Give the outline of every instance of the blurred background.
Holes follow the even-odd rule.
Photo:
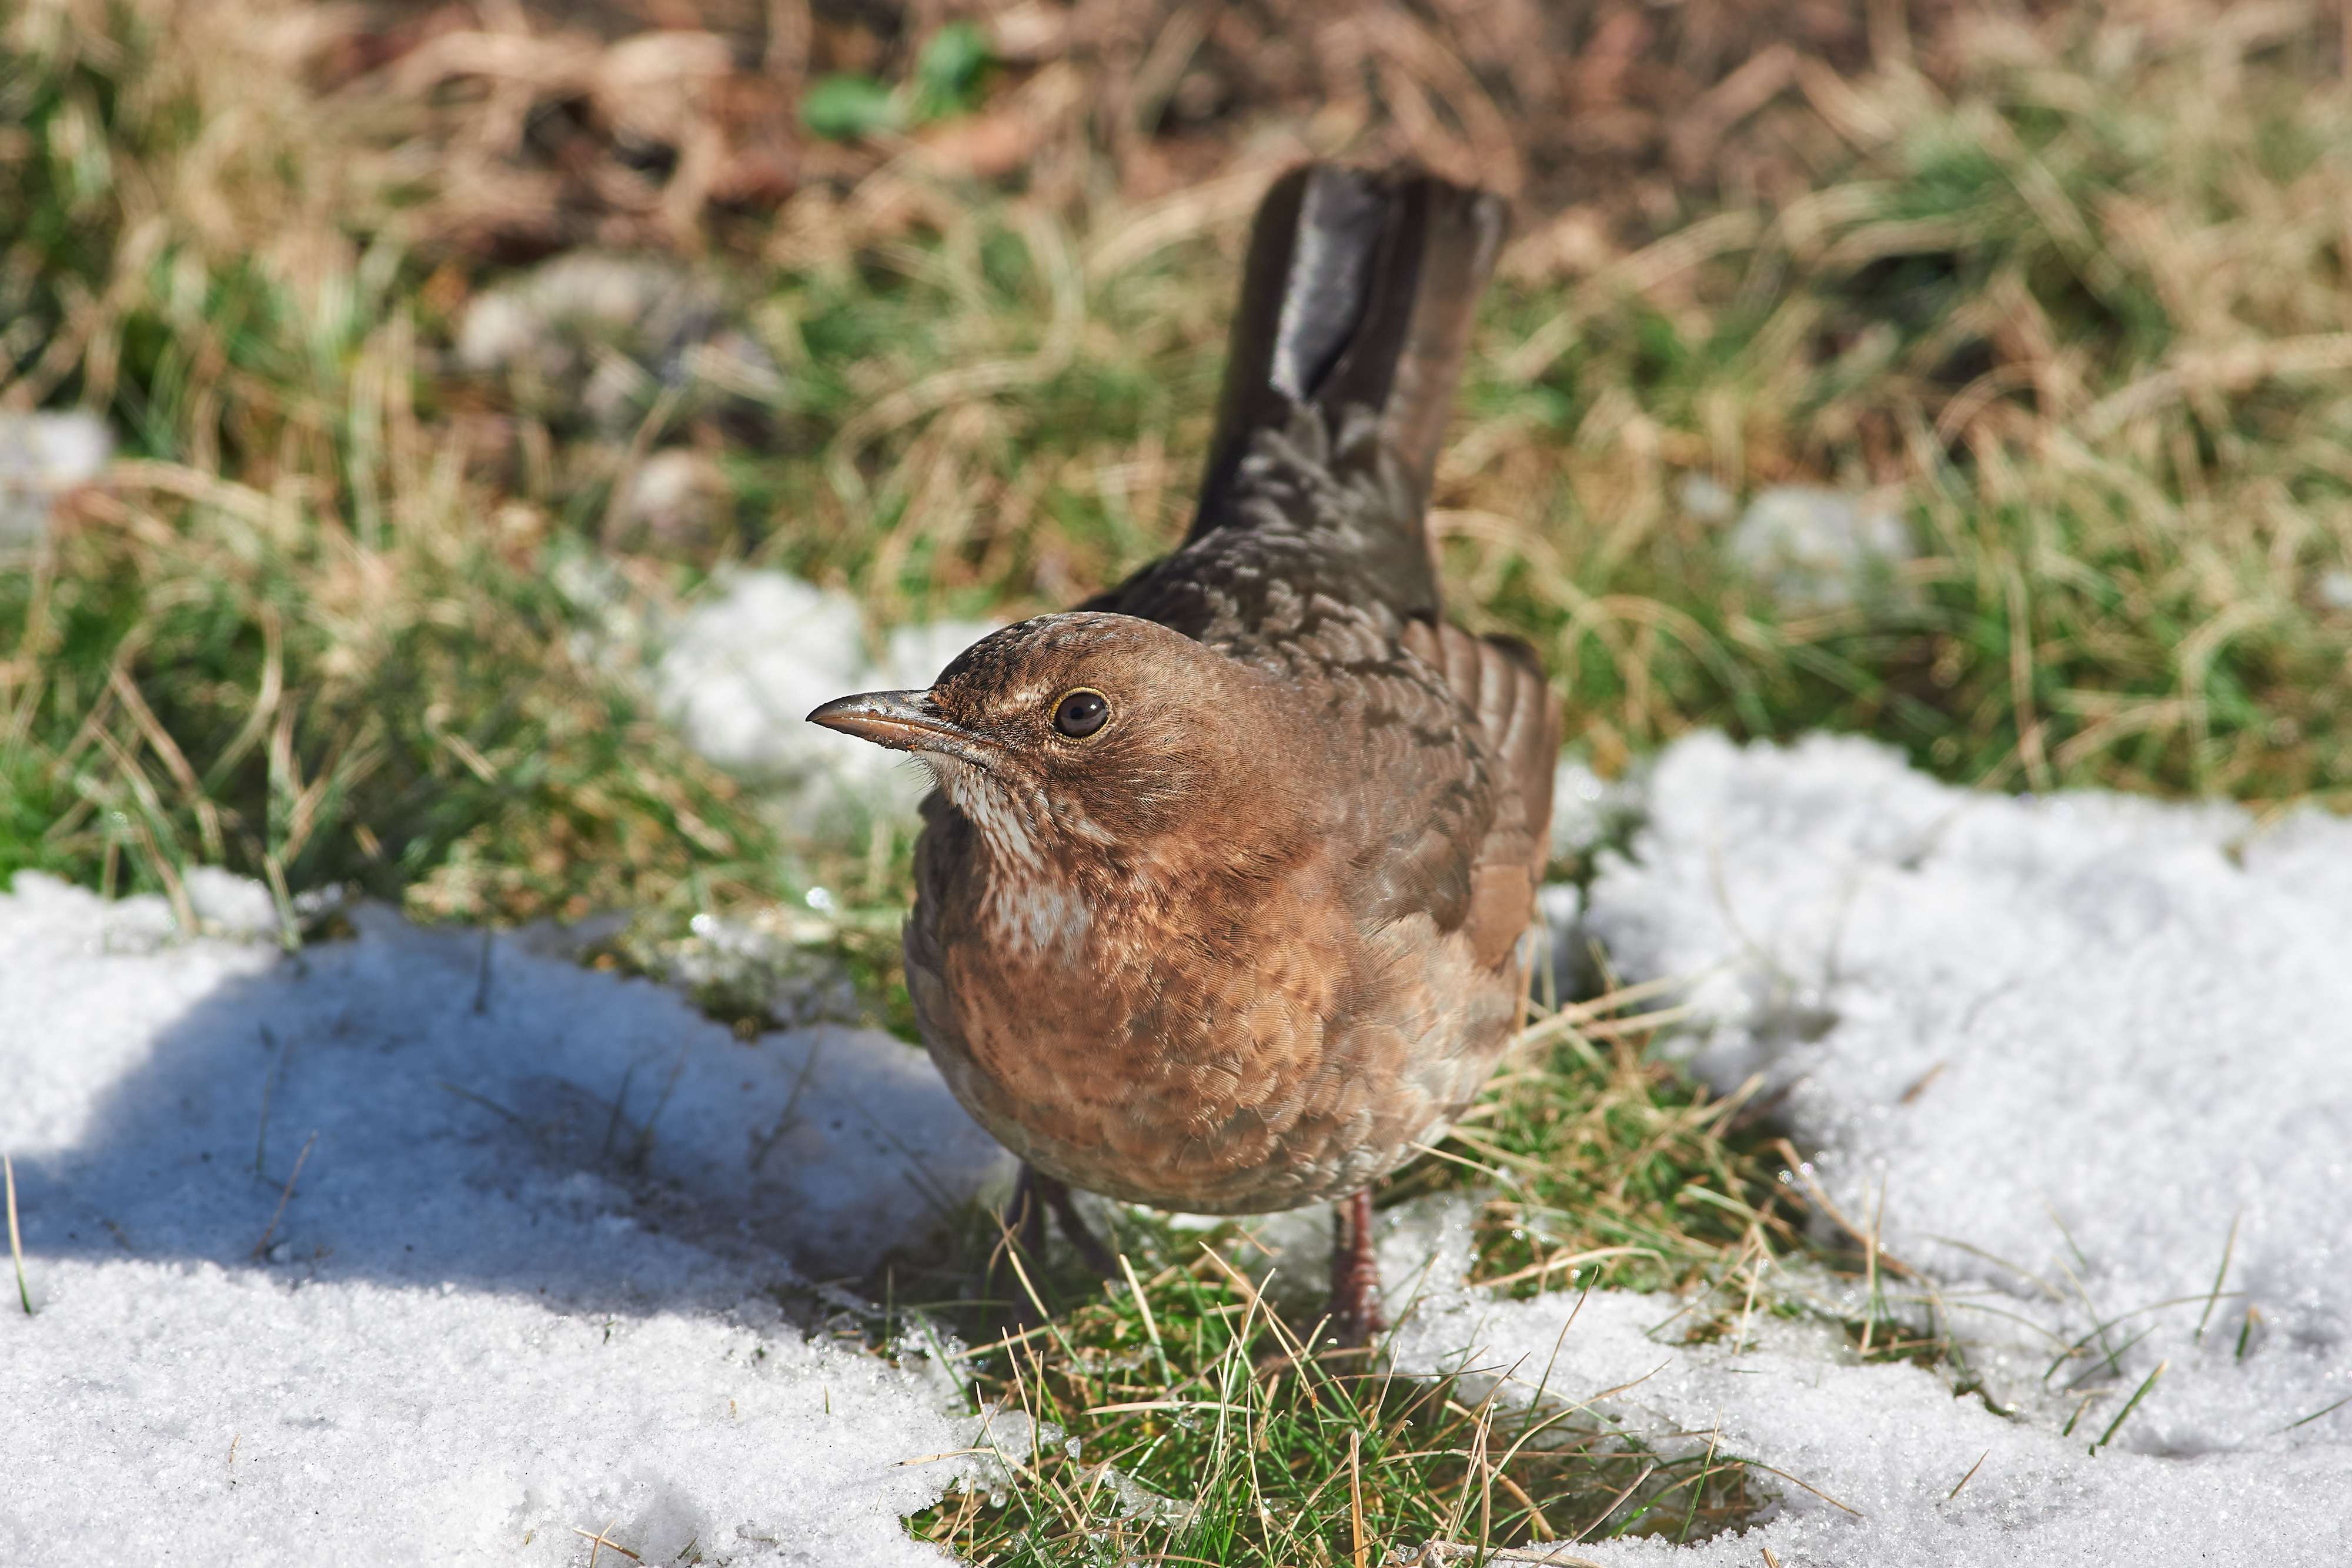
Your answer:
[[[1773,737],[1823,727],[1877,736],[1942,778],[2011,790],[2084,786],[2276,803],[2352,793],[2352,118],[2342,9],[2316,4],[1431,0],[1346,7],[1298,0],[622,0],[431,4],[16,0],[0,29],[0,881],[22,868],[165,897],[195,927],[216,865],[266,883],[289,936],[352,885],[427,919],[545,924],[601,964],[665,972],[745,1025],[806,1010],[889,1013],[914,790],[906,776],[797,722],[814,702],[866,685],[920,684],[982,627],[1066,604],[1165,549],[1187,519],[1247,214],[1272,175],[1303,157],[1408,158],[1513,196],[1518,223],[1483,319],[1436,504],[1455,614],[1531,640],[1563,687],[1580,800],[1688,728]]]

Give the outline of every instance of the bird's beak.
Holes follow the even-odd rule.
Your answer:
[[[895,750],[944,753],[977,762],[985,761],[983,744],[972,733],[940,716],[926,691],[897,691],[854,695],[827,703],[807,715],[808,721]]]

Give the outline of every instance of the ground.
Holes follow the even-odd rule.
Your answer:
[[[385,1542],[457,1560],[578,1562],[598,1535],[648,1560],[848,1563],[933,1560],[899,1521],[917,1509],[1035,1553],[1060,1511],[1080,1527],[1057,1557],[1229,1551],[1239,1501],[1270,1559],[1499,1537],[1594,1536],[1576,1552],[1598,1562],[1928,1563],[1992,1552],[2015,1563],[2323,1562],[2352,1542],[2335,1500],[2352,1480],[2352,1307],[2331,1235],[2352,1111],[2352,1065],[2339,1047],[2352,828],[2314,813],[2261,830],[2242,813],[2087,795],[2021,802],[1938,786],[1861,742],[1744,751],[1702,736],[1676,745],[1622,805],[1642,823],[1580,899],[1580,936],[1607,943],[1634,983],[1671,981],[1697,1071],[1785,1126],[1822,1239],[1811,1250],[1754,1224],[1715,1277],[1682,1291],[1594,1288],[1606,1247],[1559,1262],[1552,1290],[1478,1283],[1482,1202],[1539,1231],[1556,1200],[1475,1121],[1450,1148],[1486,1180],[1391,1208],[1381,1265],[1398,1328],[1364,1375],[1287,1375],[1302,1318],[1277,1281],[1319,1274],[1316,1224],[1263,1224],[1209,1270],[1221,1301],[1081,1285],[1064,1350],[995,1400],[1005,1350],[959,1338],[960,1306],[846,1291],[930,1246],[1011,1174],[917,1052],[881,1032],[821,1025],[741,1040],[652,981],[598,974],[526,939],[417,929],[386,908],[354,908],[349,936],[283,954],[267,889],[209,873],[197,883],[213,935],[189,938],[155,896],[112,904],[30,873],[0,904],[0,943],[19,978],[0,1001],[0,1065],[26,1090],[6,1109],[30,1311],[7,1328],[11,1537],[49,1552],[295,1562],[367,1557]],[[1397,1462],[1444,1414],[1372,1399],[1373,1382],[1452,1402],[1472,1452],[1500,1457],[1405,1516],[1378,1479],[1365,1521],[1334,1489],[1289,1490],[1321,1427],[1350,1434],[1351,1472]],[[1117,1229],[1148,1273],[1193,1254],[1202,1233],[1130,1216]],[[1167,1344],[1240,1309],[1227,1353]],[[1738,1472],[1740,1507],[1720,1494],[1701,1523],[1702,1479]],[[1189,1436],[1215,1476],[1153,1458]],[[1113,1349],[1105,1312],[1149,1325]],[[124,1479],[100,1500],[76,1480],[99,1470]],[[1737,1203],[1693,1182],[1675,1202]],[[1861,1248],[1861,1278],[1823,1263]]]

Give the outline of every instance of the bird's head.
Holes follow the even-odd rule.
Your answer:
[[[1249,852],[1237,820],[1289,829],[1300,802],[1277,780],[1318,770],[1297,768],[1296,740],[1286,747],[1286,710],[1287,687],[1275,678],[1154,622],[1118,614],[1079,612],[1044,616],[998,631],[958,656],[928,690],[868,693],[831,701],[807,716],[811,722],[914,755],[1001,860],[1034,865],[1064,864],[1094,852],[1129,860],[1156,853],[1171,841]]]

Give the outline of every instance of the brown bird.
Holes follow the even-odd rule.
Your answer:
[[[1368,1189],[1465,1110],[1515,1030],[1524,990],[1522,940],[1545,860],[1559,716],[1536,660],[1521,643],[1472,636],[1445,622],[1423,512],[1475,309],[1506,225],[1499,199],[1426,176],[1310,165],[1278,181],[1256,217],[1199,510],[1183,547],[1094,601],[994,632],[954,661],[929,689],[850,695],[815,710],[811,721],[914,754],[936,776],[916,854],[917,899],[903,938],[908,985],[928,1048],[961,1103],[1021,1158],[1033,1246],[1049,1205],[1097,1266],[1108,1257],[1069,1204],[1069,1186],[1168,1209],[1243,1215],[1338,1199],[1332,1326],[1356,1343],[1380,1328]]]

